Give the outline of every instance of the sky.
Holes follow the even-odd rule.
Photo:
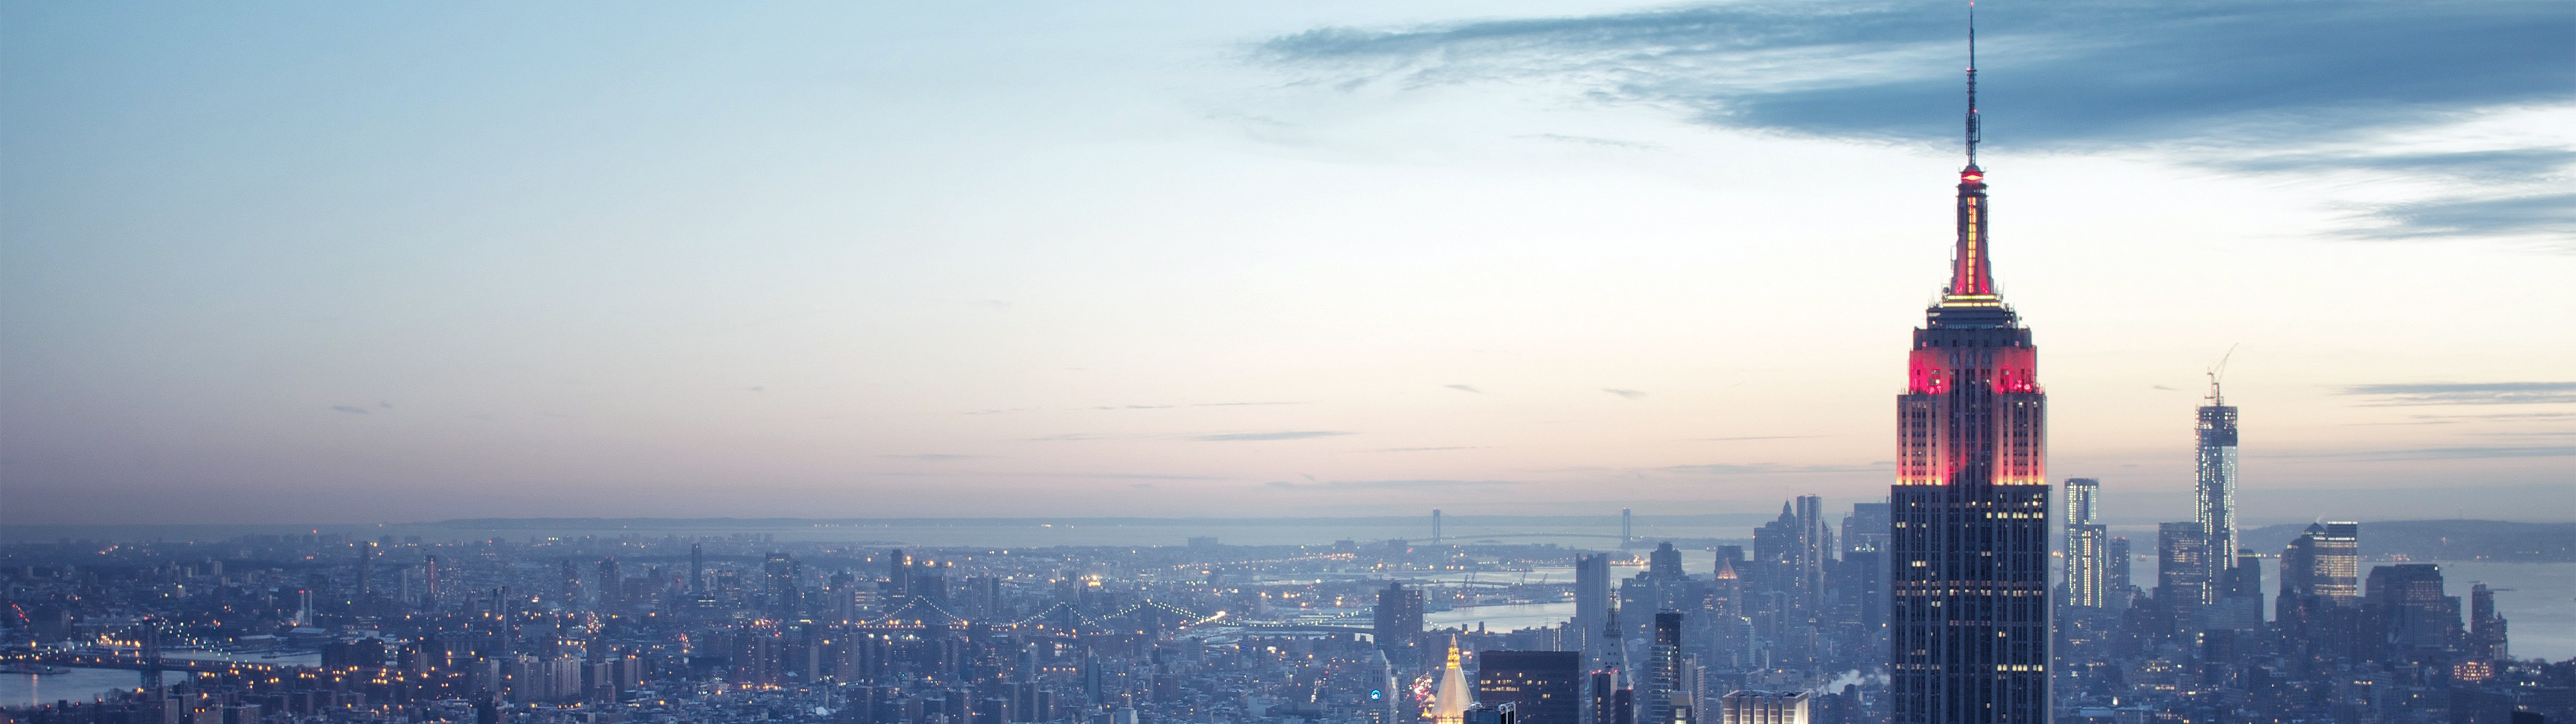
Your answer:
[[[1847,502],[1885,495],[1908,335],[1946,278],[1966,65],[1965,5],[1935,2],[1323,2],[1289,3],[12,3],[0,17],[0,524],[381,522],[517,516],[1284,516],[1757,512],[1801,493]],[[2560,2],[1992,0],[1976,8],[1996,276],[2040,345],[2053,476],[2102,478],[2108,517],[2133,523],[2188,515],[2193,415],[2223,359],[2225,400],[2243,408],[2243,519],[2576,518],[2576,5]]]

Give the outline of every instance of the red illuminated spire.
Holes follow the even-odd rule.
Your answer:
[[[1966,71],[1968,107],[1965,118],[1965,146],[1968,162],[1962,171],[1958,188],[1957,231],[1953,276],[1944,301],[1944,305],[1980,305],[2001,303],[1995,297],[1987,239],[1987,201],[1983,172],[1976,162],[1977,145],[1981,139],[1981,125],[1976,100],[1975,38],[1973,20],[1974,3],[1970,2],[1969,15],[1969,65]]]

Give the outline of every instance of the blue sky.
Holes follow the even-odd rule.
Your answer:
[[[1959,8],[1937,3],[1528,3],[692,4],[17,4],[0,15],[0,468],[8,522],[299,522],[527,515],[1337,514],[1766,509],[1790,494],[1882,495],[1905,335],[1944,276],[1964,51]],[[2001,2],[1978,8],[1999,279],[2037,332],[2052,406],[2052,475],[2097,477],[2142,520],[2180,514],[2203,371],[2233,347],[2228,398],[2245,408],[2248,520],[2464,514],[2576,520],[2576,479],[2576,194],[2576,8],[2560,2]]]

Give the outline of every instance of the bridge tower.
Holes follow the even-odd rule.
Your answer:
[[[153,626],[148,621],[139,628],[139,641],[140,655],[143,665],[140,674],[140,687],[156,693],[160,692],[164,685],[162,666],[163,660],[161,634],[157,626]]]

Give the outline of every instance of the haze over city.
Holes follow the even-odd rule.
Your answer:
[[[1956,148],[1961,9],[1944,3],[1607,3],[1547,2],[762,5],[11,5],[0,14],[0,324],[0,469],[8,524],[396,522],[495,516],[1261,516],[1766,511],[1794,493],[1877,500],[1895,472],[1887,436],[1905,332],[1942,289]],[[2564,3],[2005,2],[1980,7],[1996,275],[2049,357],[2051,476],[2099,476],[2121,521],[2167,520],[2190,508],[2192,414],[2223,357],[2228,398],[2244,412],[2243,505],[2248,522],[2435,516],[2567,521],[2576,417],[2576,235],[2570,11]]]

